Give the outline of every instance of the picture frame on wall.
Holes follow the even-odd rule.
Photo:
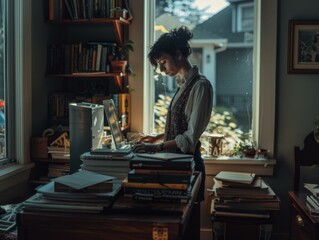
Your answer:
[[[319,73],[319,21],[304,21],[290,20],[289,25],[288,64],[288,73],[314,74]]]

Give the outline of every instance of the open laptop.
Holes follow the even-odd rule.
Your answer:
[[[131,147],[130,145],[125,143],[125,139],[122,133],[121,129],[116,112],[115,111],[115,107],[114,103],[112,99],[106,99],[108,100],[103,100],[103,102],[105,114],[109,124],[111,133],[116,149],[131,149]]]

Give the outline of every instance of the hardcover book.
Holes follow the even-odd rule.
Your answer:
[[[125,178],[122,182],[124,188],[129,187],[137,188],[141,188],[160,189],[174,189],[185,190],[189,188],[189,184],[183,183],[151,183],[133,182],[129,182],[127,178]]]
[[[165,174],[148,174],[136,173],[134,169],[128,173],[128,181],[130,182],[159,183],[184,183],[189,184],[191,180],[191,175],[185,175],[179,174],[181,175]]]
[[[220,171],[214,178],[223,182],[227,182],[228,184],[232,182],[237,183],[246,184],[250,184],[254,181],[255,177],[255,173],[238,172],[224,171]]]
[[[161,170],[159,169],[166,170],[193,170],[195,165],[194,162],[193,158],[187,158],[171,160],[169,161],[165,160],[153,159],[136,156],[131,159],[130,164],[131,169],[153,169]]]

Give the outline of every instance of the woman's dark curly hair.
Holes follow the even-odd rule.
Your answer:
[[[166,33],[162,34],[159,38],[153,45],[148,55],[149,61],[156,69],[157,65],[156,59],[159,59],[163,53],[164,53],[168,54],[172,56],[176,55],[177,51],[178,51],[187,58],[192,52],[192,50],[189,45],[189,40],[192,39],[193,35],[189,28],[185,26],[182,26],[178,28],[175,28]]]

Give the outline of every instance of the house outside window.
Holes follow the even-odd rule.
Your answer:
[[[273,155],[273,141],[274,133],[265,129],[274,129],[274,101],[266,100],[266,96],[275,96],[275,49],[268,46],[275,46],[276,37],[276,18],[264,9],[271,9],[276,13],[276,0],[266,1],[252,0],[239,7],[244,14],[246,23],[241,25],[247,27],[252,23],[255,31],[233,32],[236,25],[233,14],[238,15],[234,9],[239,6],[237,1],[226,1],[230,4],[202,22],[193,23],[185,22],[174,22],[178,16],[168,14],[160,16],[156,4],[163,1],[153,1],[157,14],[154,18],[154,34],[153,43],[160,34],[156,29],[167,31],[174,27],[185,25],[189,26],[194,33],[194,37],[191,42],[193,53],[190,58],[193,64],[197,64],[212,83],[215,91],[214,98],[215,105],[212,117],[216,116],[220,119],[212,119],[210,133],[214,130],[221,128],[225,131],[221,134],[227,134],[232,131],[231,143],[244,138],[247,132],[257,146],[269,149]],[[149,110],[154,110],[154,116],[149,119],[145,132],[163,132],[165,124],[165,111],[175,90],[171,79],[156,72],[154,76],[154,83],[150,85],[150,92],[155,94],[149,97],[153,99],[154,107],[146,105]],[[209,31],[202,30],[212,36],[200,35],[200,30],[205,24],[212,26]],[[260,64],[270,57],[272,59],[271,64]],[[260,73],[267,66],[268,77]],[[261,22],[268,23],[265,28],[260,29]],[[254,13],[255,20],[251,20],[251,13]],[[269,85],[261,91],[260,86]],[[266,58],[261,59],[259,54],[263,54]],[[260,38],[261,34],[269,38]],[[169,23],[166,27],[164,19]],[[224,26],[217,26],[223,22]],[[169,1],[172,5],[175,1]]]
[[[169,31],[173,26],[177,27],[183,25],[188,26],[192,31],[194,36],[190,43],[194,51],[190,57],[190,61],[194,64],[198,65],[201,71],[211,82],[214,88],[214,108],[210,123],[205,134],[223,134],[226,138],[224,149],[230,154],[230,150],[245,137],[252,141],[251,133],[252,131],[252,87],[253,81],[252,76],[253,42],[247,45],[244,32],[239,32],[233,33],[232,28],[233,8],[234,6],[230,4],[204,21],[192,22],[187,22],[177,16],[164,11],[155,20],[155,27],[162,30],[156,32],[155,40],[165,31]],[[155,75],[155,117],[154,131],[160,133],[164,131],[166,112],[162,110],[167,108],[171,98],[176,90],[176,86],[171,89],[173,78],[165,76],[158,72]],[[207,153],[209,152],[208,139],[204,137],[201,140]],[[249,5],[253,7],[253,3]]]

